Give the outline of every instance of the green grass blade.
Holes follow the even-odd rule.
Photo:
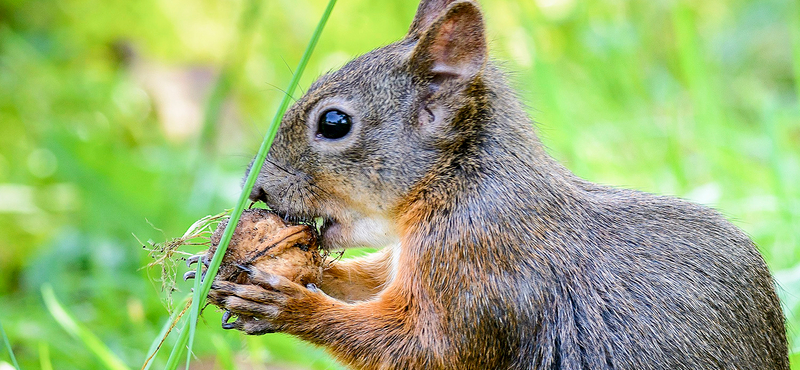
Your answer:
[[[15,368],[15,369],[20,370],[20,368],[15,357],[14,353],[9,340],[4,329],[2,325],[2,322],[0,320],[0,333],[2,336],[3,341],[9,354],[12,364]]]
[[[179,359],[183,349],[187,346],[188,340],[188,329],[186,325],[188,319],[183,320],[184,324],[180,331],[180,333],[175,345],[172,350],[166,364],[165,369],[170,370],[176,370],[179,364],[177,359]]]
[[[218,136],[218,124],[225,104],[233,89],[238,85],[244,70],[255,37],[264,2],[260,0],[249,0],[242,9],[236,34],[235,41],[227,52],[226,59],[223,63],[215,84],[205,104],[202,124],[195,151],[189,169],[194,172],[194,177],[190,179],[191,187],[187,204],[187,209],[207,212],[214,199],[208,178],[209,171],[213,171],[215,140]]]
[[[39,350],[40,364],[41,370],[53,370],[52,359],[51,361],[49,345],[46,341],[41,341],[39,344]]]
[[[200,302],[199,300],[193,300],[189,318],[187,323],[189,326],[188,343],[186,364],[185,369],[189,370],[192,354],[192,348],[199,314]],[[194,290],[195,292],[199,290],[202,273],[202,263],[197,262],[196,277],[194,280]]]
[[[318,41],[324,27],[337,0],[330,0],[297,67],[287,90],[263,140],[252,166],[256,171],[249,172],[238,201],[231,214],[230,219],[207,271],[206,276],[203,280],[200,289],[196,289],[193,296],[193,304],[201,304],[205,299],[211,287],[212,282],[218,270],[235,228],[241,216],[260,169],[273,142],[281,120],[290,103],[291,97],[296,89],[300,78]],[[191,324],[186,322],[167,363],[166,370],[177,370],[177,359],[185,347],[192,347],[189,338]],[[188,319],[196,321],[196,317]]]
[[[172,328],[176,326],[176,322],[186,310],[186,307],[182,310],[175,310],[171,316],[167,320],[162,327],[158,335],[152,343],[148,351],[149,356],[142,368],[142,370],[148,370],[155,361],[156,357]],[[187,295],[178,306],[185,305],[191,296]]]
[[[206,276],[199,291],[195,291],[193,298],[198,301],[204,301],[209,291],[213,280],[218,270],[235,228],[247,203],[259,171],[274,140],[281,120],[290,103],[291,98],[313,50],[330,15],[336,0],[330,0],[328,5],[304,53],[282,100],[278,110],[259,149],[252,168],[257,170],[249,172],[237,203],[233,210],[218,247],[209,266]]]
[[[792,62],[795,80],[796,97],[798,101],[800,105],[800,3],[793,1],[793,7],[789,13],[795,16],[789,15],[789,23],[791,32],[793,48],[793,53]]]
[[[46,284],[42,286],[41,291],[44,302],[50,313],[59,325],[69,333],[73,337],[81,341],[108,369],[117,370],[130,370],[127,366],[96,336],[77,322],[58,301],[51,286]]]

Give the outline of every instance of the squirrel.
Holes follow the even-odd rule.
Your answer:
[[[324,273],[322,284],[303,286],[268,272],[249,269],[253,285],[213,284],[210,296],[237,319],[222,326],[252,334],[286,332],[325,348],[346,366],[362,369],[789,369],[783,313],[767,265],[750,238],[712,209],[675,198],[598,185],[577,177],[546,153],[524,108],[499,68],[488,58],[483,16],[478,4],[471,0],[422,0],[405,38],[360,56],[318,79],[286,113],[265,164],[250,164],[260,171],[251,196],[283,215],[304,219],[323,218],[320,233],[327,248],[384,247],[365,257],[339,261]]]

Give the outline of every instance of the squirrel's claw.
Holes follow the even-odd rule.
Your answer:
[[[232,329],[236,329],[236,325],[234,324],[237,322],[232,322],[234,323],[222,323],[221,327],[224,329],[228,330]]]
[[[191,266],[199,261],[206,267],[210,266],[210,261],[207,254],[197,254],[199,255],[194,255],[186,259],[186,263],[187,267],[191,267]]]
[[[248,266],[250,265],[245,265],[237,263],[237,264],[234,265],[241,270],[249,274],[253,274],[253,270]]]
[[[242,325],[237,325],[240,321],[238,317],[233,321],[235,322],[228,322],[233,316],[233,315],[230,310],[226,310],[223,314],[222,317],[221,321],[222,321],[221,327],[224,329],[228,330],[233,329],[238,329]]]
[[[191,271],[187,271],[183,276],[184,281],[186,281],[189,279],[194,279],[196,276],[196,271],[192,270]],[[204,270],[201,275],[203,279],[205,278],[207,270]]]
[[[223,326],[224,329],[226,323],[227,325],[228,323],[228,322],[233,315],[230,310],[226,310],[223,314],[221,319]]]
[[[202,255],[194,255],[186,259],[186,263],[187,267],[191,267],[191,266],[199,261]]]

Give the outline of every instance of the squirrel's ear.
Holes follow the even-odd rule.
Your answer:
[[[407,38],[411,38],[418,39],[424,32],[444,11],[454,0],[421,0],[418,6],[416,14],[412,22],[407,35]]]
[[[460,0],[449,5],[443,14],[425,29],[411,56],[411,67],[413,71],[425,75],[462,78],[471,78],[478,74],[485,64],[487,57],[487,49],[482,16],[477,4],[468,0]],[[424,7],[424,0],[420,7]]]

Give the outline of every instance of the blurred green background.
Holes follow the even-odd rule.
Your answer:
[[[43,304],[41,286],[50,283],[63,306],[132,368],[139,368],[167,315],[157,269],[141,269],[152,260],[137,239],[156,242],[181,235],[195,219],[233,207],[244,170],[259,144],[301,54],[327,1],[320,0],[148,0],[126,1],[76,0],[0,0],[0,317],[22,368],[90,369],[104,367],[86,346],[59,326]],[[492,52],[510,73],[550,152],[577,174],[592,181],[682,197],[715,207],[754,238],[778,279],[794,347],[800,345],[800,131],[800,6],[796,0],[597,0],[483,0]],[[339,0],[300,86],[356,55],[402,37],[413,15],[417,1]],[[320,350],[281,334],[251,338],[219,328],[219,313],[209,307],[198,329],[193,369],[232,368],[327,369],[339,368]],[[186,295],[190,285],[181,282],[176,300]],[[159,357],[154,368],[163,367],[164,359]],[[0,362],[10,361],[3,349]]]

